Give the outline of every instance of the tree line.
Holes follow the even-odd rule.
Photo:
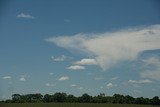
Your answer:
[[[135,98],[129,95],[124,96],[124,95],[119,94],[115,94],[112,96],[107,96],[103,93],[98,94],[100,95],[94,96],[89,95],[86,93],[81,96],[77,97],[73,95],[69,94],[68,96],[66,93],[56,92],[58,93],[52,94],[53,95],[47,94],[43,95],[39,93],[33,94],[19,95],[21,94],[14,94],[12,95],[12,99],[5,100],[0,102],[9,103],[40,103],[42,102],[47,103],[51,103],[51,102],[55,103],[59,102],[74,103],[111,103],[128,104],[145,104],[150,105],[148,104],[155,105],[160,105],[160,100],[158,96],[156,96],[150,99],[149,98],[139,97]]]

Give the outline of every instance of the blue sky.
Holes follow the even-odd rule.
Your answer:
[[[39,0],[35,1],[31,0],[13,0],[1,0],[0,3],[0,79],[0,99],[10,98],[12,94],[17,93],[22,94],[33,93],[52,94],[56,92],[64,92],[78,96],[84,93],[87,93],[91,95],[97,95],[100,93],[104,93],[107,95],[112,95],[116,93],[137,97],[141,96],[146,97],[160,96],[160,6],[159,8],[160,2],[157,0],[47,0]]]

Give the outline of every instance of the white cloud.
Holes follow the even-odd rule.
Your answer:
[[[113,85],[112,83],[108,83],[106,86],[108,89],[113,87],[118,85]]]
[[[48,87],[52,87],[57,85],[55,84],[45,83],[47,84],[44,84]]]
[[[19,18],[23,18],[30,19],[34,19],[34,17],[28,14],[22,13],[19,14],[15,17]]]
[[[5,79],[11,79],[13,77],[9,76],[5,76],[1,78]]]
[[[67,67],[67,69],[74,70],[84,70],[86,68],[83,66],[78,65],[75,65]]]
[[[69,80],[69,77],[67,76],[63,76],[59,78],[60,81]]]
[[[20,77],[20,79],[18,80],[22,81],[26,81],[26,78],[24,77]]]
[[[153,25],[151,26],[138,28],[140,27],[130,29],[126,29],[114,32],[110,32],[99,34],[79,34],[71,36],[62,36],[45,39],[49,42],[51,42],[57,45],[57,46],[65,48],[69,50],[73,49],[74,50],[83,52],[87,54],[87,56],[94,56],[93,59],[95,59],[97,63],[101,68],[105,70],[113,66],[119,62],[128,60],[131,61],[136,59],[140,53],[147,50],[151,50],[160,49],[160,25]]]
[[[20,76],[19,81],[25,81],[31,76],[27,75],[21,75],[21,78]]]
[[[145,79],[147,80],[137,80],[139,81],[135,80],[129,80],[128,83],[136,84],[140,84],[153,83],[151,82],[153,81],[149,80]]]
[[[79,61],[75,62],[75,64],[80,65],[96,65],[97,63],[95,59],[82,59]]]
[[[64,61],[68,58],[70,58],[64,55],[62,55],[57,57],[51,56],[51,59],[54,61],[60,62],[58,61]]]

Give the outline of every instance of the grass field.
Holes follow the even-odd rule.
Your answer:
[[[86,103],[9,103],[3,104],[5,103],[0,103],[0,107],[160,107],[160,106],[148,105],[141,105],[127,104],[98,104],[88,103],[90,104]]]

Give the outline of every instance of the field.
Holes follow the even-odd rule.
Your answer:
[[[160,106],[148,105],[143,105],[127,104],[101,104],[85,103],[9,103],[3,104],[5,103],[0,103],[0,107],[160,107]]]

